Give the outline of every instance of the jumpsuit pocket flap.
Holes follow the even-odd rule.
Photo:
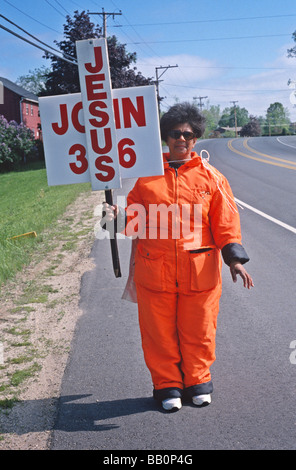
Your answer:
[[[158,291],[163,290],[164,278],[164,253],[159,251],[155,251],[151,252],[142,248],[143,247],[139,247],[136,253],[135,264],[135,268],[134,281],[147,288]]]
[[[152,260],[157,259],[163,256],[165,254],[161,251],[156,250],[150,251],[140,246],[138,246],[138,252],[141,257]]]
[[[216,248],[211,250],[203,251],[199,251],[194,253],[190,253],[190,284],[191,290],[198,291],[204,291],[209,290],[215,287],[218,283],[220,275],[219,262],[219,252]]]

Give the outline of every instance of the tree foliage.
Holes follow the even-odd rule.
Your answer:
[[[214,132],[218,125],[220,118],[221,114],[219,105],[215,106],[216,105],[209,105],[209,103],[207,103],[207,107],[203,110],[202,114],[205,116],[206,120],[206,128],[204,136],[206,138]]]
[[[268,131],[269,135],[275,134],[273,135],[285,134],[289,133],[289,129],[290,123],[288,110],[285,109],[282,103],[276,102],[271,104],[267,110],[266,117]],[[267,134],[267,127],[266,132]]]
[[[136,61],[136,53],[128,53],[124,45],[119,43],[115,35],[107,38],[111,80],[113,88],[120,88],[152,84],[152,79],[144,77],[135,67],[130,68]],[[77,58],[75,42],[79,40],[102,37],[102,32],[101,28],[92,23],[88,14],[84,11],[81,12],[75,11],[72,19],[68,14],[64,28],[64,38],[61,42],[54,41],[66,59],[72,58],[72,60]],[[79,92],[80,88],[78,70],[77,66],[50,54],[46,53],[45,57],[51,60],[52,71],[47,75],[47,79],[43,95],[53,95]]]
[[[295,46],[292,48],[287,50],[288,54],[288,57],[296,57],[296,46]],[[293,38],[296,43],[296,30],[292,35]]]
[[[249,114],[246,108],[242,108],[238,106],[234,106],[232,107],[228,107],[224,109],[222,115],[220,119],[219,124],[221,127],[235,127],[235,113],[236,115],[236,119],[238,128],[239,127],[241,127],[247,124],[249,120]]]
[[[252,137],[259,136],[263,133],[262,132],[259,120],[254,116],[250,115],[249,120],[249,122],[242,127],[240,134],[243,137]]]
[[[45,90],[45,83],[47,79],[47,75],[52,71],[47,67],[43,66],[30,71],[27,75],[23,75],[18,78],[16,83],[21,86],[28,91],[32,92],[38,96]]]

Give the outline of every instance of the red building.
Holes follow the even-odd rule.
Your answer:
[[[18,124],[23,123],[24,125],[32,130],[36,139],[41,138],[41,123],[39,113],[38,96],[26,90],[22,87],[5,78],[0,77],[0,81],[3,87],[3,93],[0,93],[0,115],[2,115],[9,121],[15,120]]]

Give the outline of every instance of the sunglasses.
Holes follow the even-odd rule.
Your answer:
[[[172,130],[168,132],[168,136],[174,139],[180,139],[181,136],[183,136],[186,141],[187,141],[191,140],[195,138],[195,134],[193,132],[187,131],[181,132],[183,131],[177,130]]]

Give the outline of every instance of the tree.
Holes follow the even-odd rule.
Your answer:
[[[208,101],[206,108],[202,111],[202,113],[206,119],[206,129],[204,135],[205,138],[209,137],[209,135],[213,135],[214,132],[218,125],[219,120],[221,116],[220,107],[219,105],[215,106],[214,104],[210,106]]]
[[[295,46],[292,48],[287,50],[288,54],[288,57],[296,57],[296,46]],[[292,35],[293,38],[296,43],[296,30]]]
[[[240,108],[239,106],[234,106],[230,108],[228,107],[223,110],[222,115],[219,121],[219,126],[224,127],[235,127],[235,113],[236,111],[236,115],[237,125],[238,127],[242,127],[246,124],[248,123],[249,119],[248,111],[244,108]]]
[[[107,40],[112,88],[120,88],[142,85],[147,85],[152,83],[152,79],[143,77],[141,73],[136,71],[136,67],[130,68],[136,61],[136,53],[128,53],[125,48],[125,45],[118,43],[116,36],[107,38]],[[65,39],[59,42],[54,41],[66,59],[72,58],[72,60],[77,58],[75,42],[79,40],[102,37],[102,29],[91,22],[88,14],[84,11],[81,12],[75,11],[73,19],[67,14],[64,32]],[[47,75],[46,88],[42,94],[51,95],[80,92],[79,78],[77,65],[72,64],[48,53],[44,56],[52,61],[52,71]]]
[[[289,114],[288,110],[284,108],[283,104],[276,102],[271,104],[267,110],[266,117],[267,125],[264,131],[270,135],[278,135],[284,133],[288,133],[289,131],[290,122],[289,118]]]
[[[250,115],[249,120],[249,122],[243,126],[239,134],[243,137],[249,137],[260,136],[262,133],[260,123],[258,119],[254,116]]]
[[[26,75],[19,76],[16,82],[18,85],[35,94],[38,96],[45,90],[45,84],[47,77],[51,70],[43,65],[42,67],[33,69],[28,71],[30,72]]]

